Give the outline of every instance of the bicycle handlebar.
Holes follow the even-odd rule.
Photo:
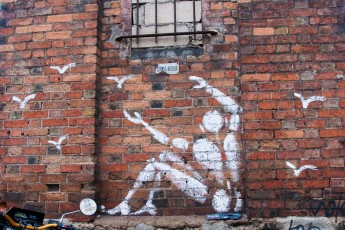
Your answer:
[[[48,224],[38,227],[29,226],[21,224],[16,222],[8,215],[4,213],[1,213],[1,214],[13,227],[21,229],[34,230],[42,230],[50,228],[61,229],[59,225],[59,224],[54,223],[52,224]],[[65,229],[67,228],[62,228]],[[75,228],[70,228],[73,229]]]

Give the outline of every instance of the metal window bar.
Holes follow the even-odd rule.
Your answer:
[[[196,40],[197,33],[198,34],[204,34],[217,35],[217,31],[197,31],[196,28],[196,15],[195,0],[193,0],[193,31],[185,32],[177,32],[177,13],[176,4],[177,0],[174,0],[174,32],[172,33],[158,33],[158,0],[155,0],[155,33],[153,34],[139,34],[139,0],[137,0],[136,3],[137,12],[136,13],[136,35],[124,35],[116,37],[116,41],[120,41],[127,38],[136,38],[136,41],[138,45],[139,43],[139,38],[150,37],[155,37],[155,41],[157,44],[158,40],[158,37],[167,36],[174,36],[175,38],[175,43],[177,40],[177,36],[180,35],[194,35],[194,40]]]
[[[194,34],[194,40],[196,40],[196,15],[195,4],[195,0],[193,0],[193,20]]]
[[[136,33],[139,34],[139,0],[137,0],[137,4],[136,5],[137,9],[136,14],[136,22],[137,28],[136,29]],[[136,38],[137,45],[139,42],[139,38],[140,37]]]
[[[158,4],[157,0],[155,0],[155,33],[156,35],[158,34]],[[155,40],[156,44],[158,42],[158,38],[155,35]]]
[[[176,43],[177,39],[176,33],[177,31],[177,16],[176,18],[177,13],[176,10],[177,12],[176,5],[176,0],[174,0],[174,34],[175,32],[174,40]]]

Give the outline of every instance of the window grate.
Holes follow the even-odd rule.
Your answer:
[[[217,32],[208,30],[204,31],[205,30],[197,31],[196,12],[196,3],[195,5],[196,0],[192,0],[193,2],[193,30],[188,32],[177,32],[177,9],[176,5],[178,0],[173,0],[174,10],[174,32],[172,32],[158,33],[158,0],[155,0],[154,5],[155,3],[155,22],[154,29],[155,33],[144,34],[140,34],[139,27],[139,4],[140,6],[139,0],[136,0],[135,6],[137,10],[136,11],[136,33],[137,34],[117,36],[116,41],[120,41],[124,39],[130,38],[131,39],[136,39],[136,43],[139,44],[139,38],[141,38],[154,37],[157,44],[158,40],[158,37],[169,36],[174,36],[175,43],[177,40],[177,36],[182,35],[192,35],[194,36],[194,40],[196,40],[196,36],[199,34],[204,34],[217,35]]]

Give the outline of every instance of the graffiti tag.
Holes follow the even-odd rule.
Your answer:
[[[319,212],[319,211],[323,209],[325,218],[326,217],[336,217],[336,219],[339,215],[344,216],[345,216],[345,200],[342,199],[342,194],[340,194],[338,200],[320,201],[316,207],[312,204],[315,202],[310,203],[310,207],[313,215],[316,216]]]
[[[298,225],[294,227],[292,227],[293,223],[293,220],[291,220],[289,230],[322,230],[319,227],[315,226],[314,227],[312,223],[309,224],[308,228],[304,229],[306,228],[301,224]]]

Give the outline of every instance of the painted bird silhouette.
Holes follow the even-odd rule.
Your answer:
[[[117,82],[117,86],[120,90],[122,87],[123,83],[129,79],[132,79],[133,77],[133,75],[127,75],[129,76],[125,76],[120,79],[117,77],[108,77],[106,78],[110,80],[114,80]]]
[[[338,79],[343,79],[344,80],[345,79],[345,75],[338,74],[335,78]]]
[[[22,100],[19,98],[15,96],[12,97],[12,100],[17,102],[20,103],[20,108],[23,109],[28,101],[36,97],[36,94],[31,94],[24,98],[24,100]]]
[[[69,64],[68,64],[64,66],[63,67],[63,68],[58,67],[60,66],[50,66],[51,69],[55,69],[58,70],[58,71],[61,75],[65,73],[66,70],[72,67],[75,67],[76,65],[76,63],[71,63]]]
[[[302,103],[302,107],[305,108],[307,108],[309,104],[310,103],[314,101],[325,101],[326,99],[325,97],[321,96],[313,96],[307,99],[304,98],[301,94],[295,93],[293,94],[300,99]]]
[[[301,167],[297,169],[297,167],[290,162],[286,162],[287,165],[294,171],[294,175],[297,177],[299,176],[302,171],[308,169],[312,170],[316,170],[318,168],[315,166],[311,165],[307,165],[301,166]]]
[[[61,151],[61,145],[62,141],[66,139],[68,135],[63,135],[65,136],[61,136],[58,140],[58,142],[52,141],[50,140],[47,142],[53,144],[56,148],[57,149],[60,151]]]

